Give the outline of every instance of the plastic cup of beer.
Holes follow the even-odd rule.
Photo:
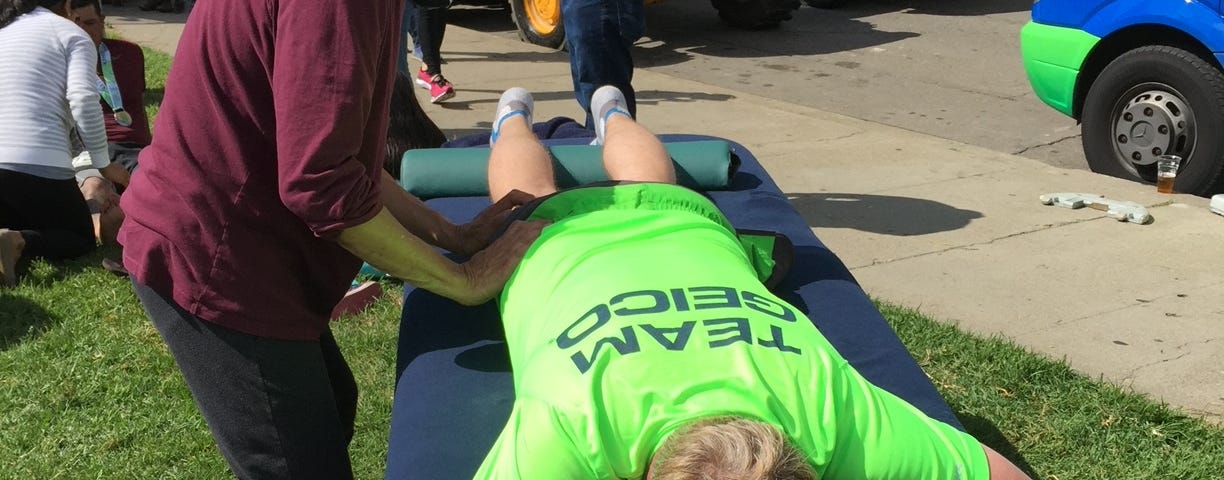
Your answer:
[[[1182,158],[1176,155],[1162,155],[1158,157],[1157,166],[1157,191],[1160,193],[1173,193],[1173,188],[1175,180]]]

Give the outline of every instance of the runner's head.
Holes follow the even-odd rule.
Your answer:
[[[105,32],[104,19],[99,0],[70,0],[70,13],[68,18],[72,19],[76,24],[88,34],[96,45],[100,45],[104,37]]]
[[[724,416],[698,420],[682,428],[666,440],[654,457],[648,470],[647,480],[690,480],[701,479],[724,480],[813,480],[817,478],[814,470],[802,453],[795,448],[777,428],[764,423],[737,417]]]

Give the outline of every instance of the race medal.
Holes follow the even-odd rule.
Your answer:
[[[112,58],[108,47],[104,43],[99,45],[99,61],[102,72],[102,77],[97,79],[99,93],[103,101],[111,106],[116,123],[125,127],[131,126],[133,120],[130,114],[124,110],[122,96],[114,72],[112,64]]]
[[[114,111],[114,117],[116,122],[120,125],[125,127],[132,126],[133,120],[130,114],[124,110],[120,109]]]

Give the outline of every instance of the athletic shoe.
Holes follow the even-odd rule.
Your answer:
[[[501,96],[496,109],[490,137],[490,145],[497,140],[501,125],[505,120],[515,115],[522,115],[530,126],[532,122],[532,114],[534,103],[531,93],[520,87],[512,87],[504,92]]]
[[[424,70],[418,70],[418,74],[415,80],[416,84],[424,89],[429,90],[431,98],[431,103],[437,104],[449,99],[455,95],[455,91],[452,85],[440,74],[430,75]]]
[[[622,92],[613,85],[605,85],[596,90],[592,96],[590,106],[597,136],[593,144],[602,145],[606,137],[606,124],[612,114],[623,114],[632,119],[627,107],[627,102]]]
[[[419,69],[415,79],[415,83],[420,87],[427,90],[430,89],[430,83],[431,75],[428,74],[426,70]]]

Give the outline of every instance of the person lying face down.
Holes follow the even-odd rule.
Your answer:
[[[604,167],[612,183],[557,191],[548,152],[530,132],[531,94],[516,88],[503,93],[494,122],[488,180],[493,201],[518,189],[538,198],[516,210],[516,218],[552,221],[530,248],[498,299],[512,366],[516,399],[510,418],[476,475],[480,479],[701,479],[930,478],[985,479],[1027,478],[1013,464],[965,433],[929,417],[901,399],[870,384],[841,357],[804,314],[766,289],[730,223],[705,196],[677,185],[672,163],[660,141],[629,116],[619,90],[604,86],[591,98]]]

